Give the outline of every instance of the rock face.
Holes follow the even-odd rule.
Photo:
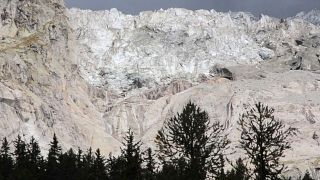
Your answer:
[[[17,134],[34,135],[45,148],[55,132],[65,148],[78,146],[100,148],[106,153],[117,151],[124,133],[130,128],[148,145],[154,146],[153,139],[165,120],[181,110],[186,101],[192,100],[208,112],[213,121],[220,121],[224,123],[235,148],[239,138],[236,123],[240,114],[256,102],[260,101],[276,108],[276,116],[287,124],[299,130],[297,136],[291,139],[293,146],[284,160],[289,166],[291,174],[296,167],[302,168],[317,167],[320,148],[317,137],[320,133],[320,28],[317,23],[316,12],[300,14],[293,18],[277,19],[266,16],[258,18],[246,13],[223,13],[202,10],[192,11],[181,9],[160,10],[155,12],[144,12],[137,16],[125,15],[115,9],[97,12],[85,10],[65,9],[61,0],[4,0],[0,5],[0,117],[1,137],[15,138]],[[235,157],[240,156],[240,152],[230,156]]]
[[[90,87],[78,74],[78,66],[73,48],[76,44],[73,37],[72,29],[69,27],[64,6],[62,1],[54,0],[2,0],[0,4],[0,12],[1,16],[0,29],[0,117],[1,137],[15,138],[17,134],[26,135],[27,138],[32,135],[39,139],[41,146],[47,148],[50,140],[54,132],[60,137],[64,147],[77,146],[82,146],[87,147],[91,145],[96,147],[109,141],[111,145],[102,147],[106,151],[112,150],[114,145],[116,148],[118,142],[104,131],[104,122],[100,113],[91,102],[90,91]]]

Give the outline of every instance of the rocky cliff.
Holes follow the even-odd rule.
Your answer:
[[[320,132],[320,29],[317,16],[318,12],[302,13],[292,18],[280,19],[264,16],[258,18],[246,13],[224,13],[203,10],[193,11],[182,9],[161,10],[154,12],[143,12],[137,16],[125,15],[116,10],[94,12],[89,10],[65,9],[62,2],[57,0],[2,0],[0,7],[1,16],[0,31],[0,117],[1,135],[13,138],[18,134],[33,135],[40,140],[41,146],[46,146],[55,131],[65,147],[87,146],[100,147],[106,152],[115,152],[120,144],[123,135],[130,127],[148,145],[153,146],[153,138],[165,119],[179,111],[187,101],[192,100],[209,113],[212,120],[224,123],[235,148],[239,138],[237,127],[238,115],[258,101],[262,101],[276,109],[276,116],[287,124],[299,130],[297,136],[291,139],[293,146],[284,160],[289,165],[291,173],[297,168],[318,167],[320,146],[317,138]],[[239,153],[230,156],[237,157]]]
[[[77,44],[74,40],[73,30],[70,28],[66,11],[62,1],[54,0],[2,0],[0,4],[1,13],[0,34],[0,116],[1,137],[6,136],[11,139],[16,137],[17,134],[26,135],[25,139],[32,135],[36,138],[40,140],[40,145],[46,148],[54,132],[60,137],[64,147],[77,146],[100,146],[106,142],[110,142],[109,146],[101,146],[106,151],[111,151],[118,142],[104,131],[104,123],[101,114],[91,102],[90,93],[92,88],[78,75],[78,66],[73,47]]]

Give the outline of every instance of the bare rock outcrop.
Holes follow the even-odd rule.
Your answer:
[[[0,32],[0,117],[1,137],[7,136],[11,140],[19,134],[24,135],[28,138],[32,135],[39,140],[42,147],[46,148],[55,132],[60,139],[64,148],[79,146],[86,147],[92,146],[99,147],[106,142],[111,145],[101,147],[105,152],[110,151],[119,144],[114,138],[105,133],[102,116],[92,103],[89,94],[90,86],[79,75],[75,55],[73,48],[76,44],[73,39],[72,29],[68,26],[68,19],[65,12],[66,10],[62,1],[58,0],[3,0],[0,4],[1,15]]]

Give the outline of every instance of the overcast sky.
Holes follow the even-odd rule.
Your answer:
[[[217,11],[245,11],[250,12],[256,15],[265,14],[272,16],[279,17],[284,17],[293,16],[302,11],[309,11],[313,9],[320,9],[320,0],[65,0],[68,7],[76,7],[84,9],[101,10],[107,10],[112,8],[116,8],[121,11],[127,14],[137,14],[141,11],[152,10],[161,9],[159,8],[165,9],[173,7],[177,7],[195,10],[196,9],[214,9]]]

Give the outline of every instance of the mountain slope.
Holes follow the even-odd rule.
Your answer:
[[[65,9],[61,0],[36,0],[32,1],[2,0],[0,13],[1,17],[0,30],[0,125],[0,135],[15,138],[17,134],[33,135],[40,140],[41,147],[46,147],[55,132],[60,139],[64,148],[75,147],[100,147],[105,153],[117,151],[124,133],[130,128],[148,145],[154,146],[153,138],[165,119],[179,111],[187,101],[192,100],[208,112],[213,121],[218,120],[225,124],[235,147],[239,138],[237,130],[238,115],[259,100],[275,107],[277,117],[301,132],[291,140],[294,148],[288,152],[284,161],[290,165],[290,170],[318,166],[318,139],[312,138],[314,134],[319,134],[320,100],[320,28],[316,23],[312,24],[299,15],[294,18],[280,19],[264,16],[257,18],[247,13],[222,13],[202,10],[192,11],[181,9],[160,10],[155,12],[144,12],[137,16],[125,15],[114,9],[107,11],[94,11],[71,9]],[[232,158],[241,155],[237,152]]]
[[[0,29],[1,34],[0,49],[0,107],[1,137],[6,136],[11,139],[16,138],[17,134],[26,135],[26,138],[32,135],[39,139],[41,147],[47,147],[54,133],[61,138],[63,147],[67,148],[73,146],[89,147],[90,145],[97,147],[106,142],[112,145],[102,147],[106,151],[111,151],[113,145],[117,147],[118,142],[104,132],[103,123],[100,113],[92,104],[89,93],[90,87],[78,74],[78,67],[73,49],[76,44],[73,40],[72,30],[68,25],[68,20],[65,14],[65,9],[61,1],[54,0],[22,1],[8,1],[2,2],[0,6],[2,19]]]

